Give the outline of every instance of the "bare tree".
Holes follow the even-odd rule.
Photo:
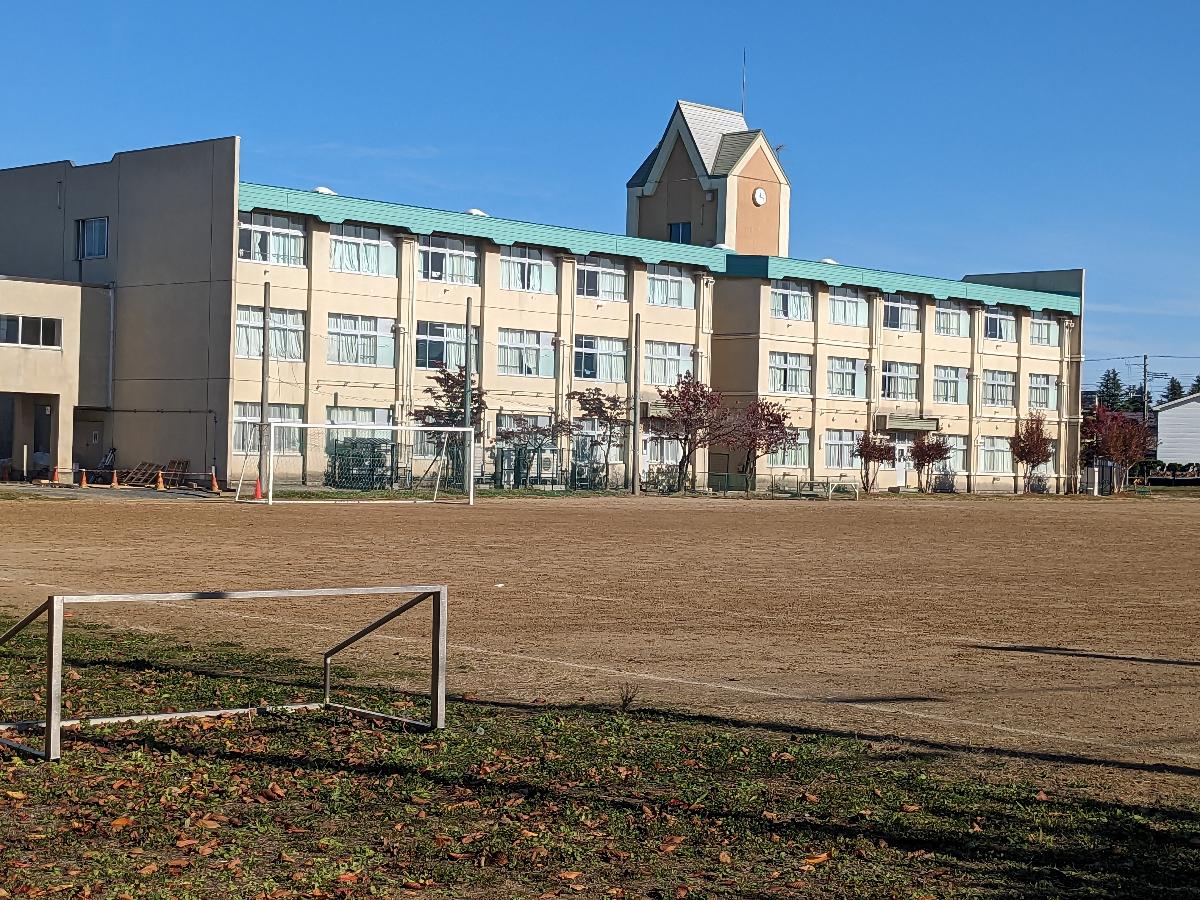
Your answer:
[[[681,453],[676,472],[675,491],[683,491],[687,472],[697,450],[727,440],[730,428],[730,414],[721,404],[721,393],[697,379],[690,371],[679,377],[674,387],[657,389],[667,410],[666,415],[650,417],[647,423],[656,435],[679,441]]]

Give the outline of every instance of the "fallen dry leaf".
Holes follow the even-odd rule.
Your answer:
[[[828,852],[823,852],[821,853],[804,857],[804,863],[807,865],[814,866],[825,862],[829,860],[832,855]]]

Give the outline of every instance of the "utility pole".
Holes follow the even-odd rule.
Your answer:
[[[1149,388],[1148,355],[1143,355],[1143,390],[1142,388],[1143,425],[1148,427],[1149,423],[1148,416],[1149,408]]]
[[[641,375],[641,314],[635,314],[634,337],[632,393],[632,494],[636,496],[641,493],[640,476],[641,453],[640,438],[640,397]]]
[[[270,355],[271,284],[265,280],[263,288],[263,328],[260,407],[260,426],[259,477],[262,481],[261,487],[264,491],[268,489],[267,476],[269,450],[268,443],[269,421],[269,371]]]
[[[464,349],[465,366],[464,379],[464,426],[471,429],[473,424],[472,405],[472,377],[473,367],[472,352],[473,346],[472,333],[472,322],[473,302],[472,298],[468,297],[466,311]],[[473,479],[474,453],[474,445],[473,434],[465,434],[464,439],[464,486],[468,479]]]

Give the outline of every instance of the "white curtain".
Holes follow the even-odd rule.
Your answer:
[[[624,339],[604,338],[597,338],[597,378],[602,381],[613,382],[624,382],[626,378],[626,358],[625,343]]]
[[[303,360],[304,312],[295,310],[283,310],[271,309],[272,326],[270,331],[271,339],[271,354],[274,359]]]
[[[260,358],[262,354],[263,339],[262,318],[262,308],[238,306],[236,315],[235,344],[235,352],[238,357]]]

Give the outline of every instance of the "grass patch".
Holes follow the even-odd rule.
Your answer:
[[[83,729],[67,736],[64,761],[51,765],[11,757],[0,763],[0,886],[11,896],[180,897],[404,896],[531,897],[545,896],[648,897],[1197,896],[1194,874],[1200,870],[1200,814],[1195,809],[1125,805],[1079,794],[1048,797],[1030,783],[989,784],[901,745],[721,725],[620,703],[614,692],[612,708],[516,708],[462,700],[449,704],[447,731],[426,736],[326,713]],[[249,653],[235,646],[205,647],[73,623],[66,631],[64,697],[72,715],[307,699],[317,693],[317,669],[281,653]],[[41,692],[41,636],[33,633],[0,653],[0,717],[33,717]],[[344,699],[410,715],[422,715],[418,700],[402,692],[355,683],[351,671]]]

